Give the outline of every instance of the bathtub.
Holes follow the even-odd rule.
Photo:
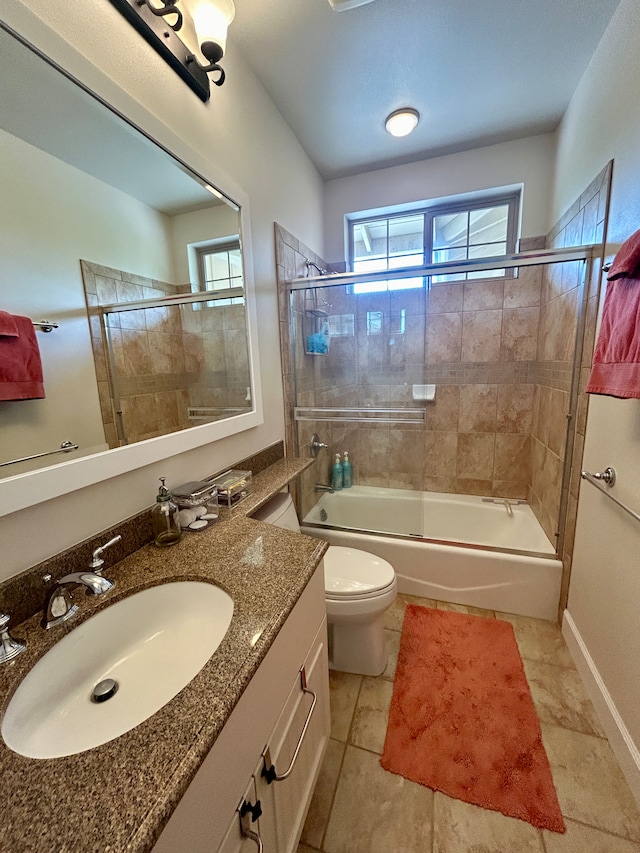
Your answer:
[[[355,486],[333,494],[325,493],[303,520],[302,533],[327,540],[331,544],[361,548],[388,560],[395,568],[400,592],[445,601],[556,621],[563,566],[529,506],[525,504],[510,505],[510,514],[504,503],[488,502],[481,497]]]

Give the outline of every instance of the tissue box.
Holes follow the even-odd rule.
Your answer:
[[[212,479],[210,483],[216,487],[219,501],[222,505],[229,507],[234,505],[249,494],[252,475],[252,471],[245,471],[237,469],[232,469]]]

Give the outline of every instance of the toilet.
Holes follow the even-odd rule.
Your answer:
[[[329,664],[331,669],[372,676],[380,675],[386,668],[388,657],[384,636],[383,616],[397,596],[397,582],[393,567],[386,561],[366,551],[343,546],[330,546],[324,557],[325,595],[329,634]],[[279,493],[252,517],[300,533],[300,527],[291,496],[287,493]]]

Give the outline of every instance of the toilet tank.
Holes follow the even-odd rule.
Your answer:
[[[281,492],[276,495],[255,513],[251,516],[258,520],[264,521],[275,526],[291,530],[300,533],[300,528],[299,523],[292,499],[288,492]]]

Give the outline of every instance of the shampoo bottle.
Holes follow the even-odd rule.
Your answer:
[[[338,453],[335,458],[335,461],[333,466],[332,481],[332,486],[335,491],[343,489],[343,467],[340,460],[340,454]]]
[[[344,451],[344,460],[342,466],[343,488],[350,488],[352,485],[352,468],[351,463],[348,456],[348,451]]]
[[[162,547],[168,546],[178,541],[181,536],[181,530],[178,520],[178,506],[173,502],[171,493],[165,485],[165,477],[160,477],[161,484],[156,500],[156,504],[152,510],[152,523],[155,545]]]

